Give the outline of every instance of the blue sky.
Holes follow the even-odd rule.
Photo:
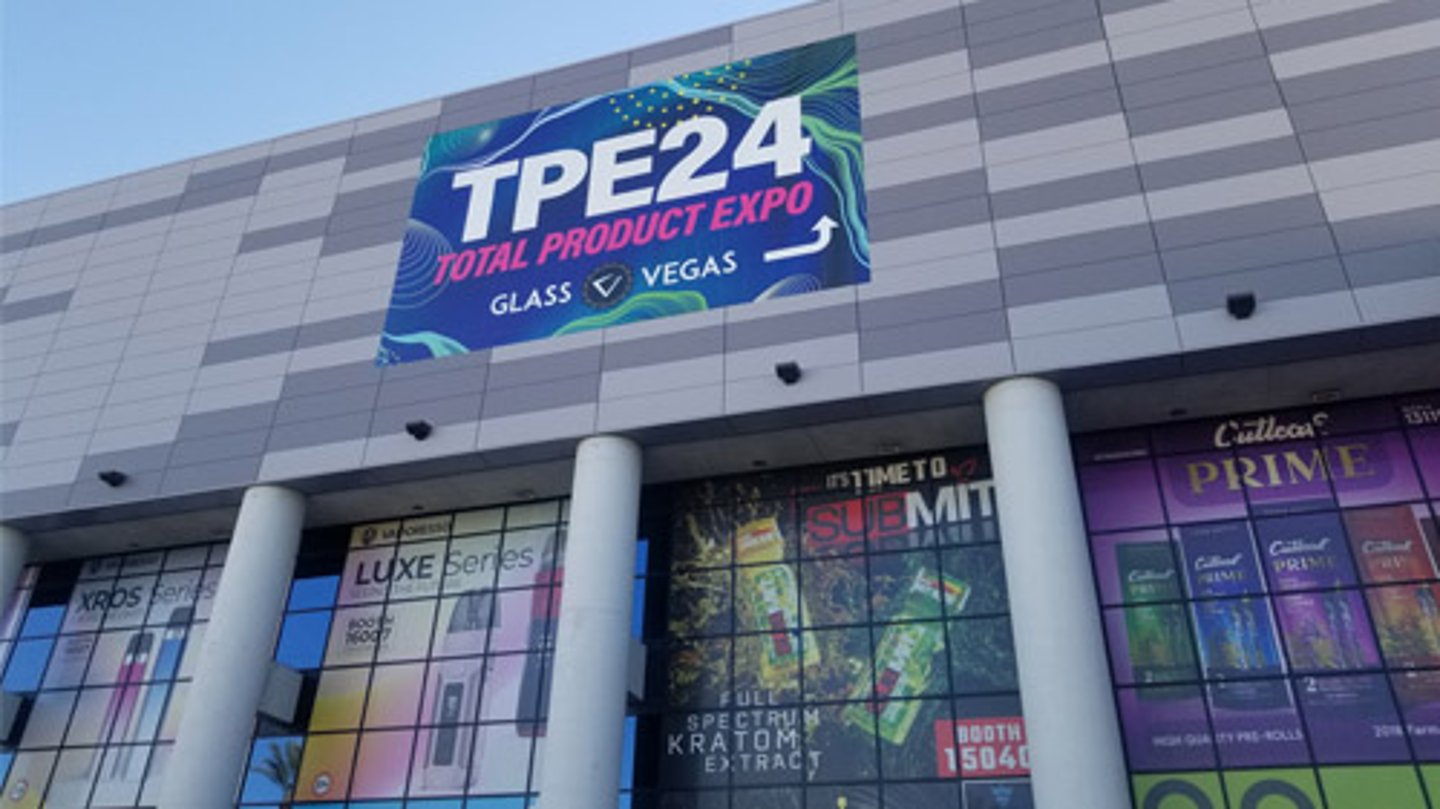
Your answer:
[[[804,0],[626,0],[603,2],[577,0],[380,2],[376,0],[133,0],[4,0],[0,5],[0,202],[14,202],[100,179],[558,66],[796,5]]]

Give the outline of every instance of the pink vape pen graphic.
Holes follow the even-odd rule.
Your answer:
[[[128,743],[151,741],[157,732],[162,712],[180,661],[193,614],[193,608],[186,606],[172,609],[155,660],[155,667],[151,677],[152,682],[144,688],[145,694],[140,710],[131,724],[123,730],[123,741]],[[114,758],[109,778],[122,780],[128,777],[135,748],[126,746]]]
[[[138,632],[129,639],[125,654],[116,675],[116,688],[107,707],[105,718],[102,724],[101,741],[106,744],[120,740],[115,734],[117,727],[123,735],[132,717],[140,688],[139,683],[143,678],[148,664],[150,648],[154,637],[148,632]],[[85,772],[95,765],[94,758]]]
[[[431,720],[436,726],[430,730],[428,749],[422,770],[422,782],[427,789],[465,789],[471,752],[470,738],[461,723],[475,716],[482,684],[483,664],[474,658],[444,662],[435,668]],[[490,630],[497,619],[498,605],[491,590],[464,592],[457,600],[440,646],[446,655],[480,653],[484,651]]]

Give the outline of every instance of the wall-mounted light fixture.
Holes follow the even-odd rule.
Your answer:
[[[802,371],[800,366],[797,362],[791,361],[777,363],[774,367],[775,374],[785,385],[794,385],[799,381],[802,375]]]
[[[1256,297],[1254,293],[1249,291],[1227,295],[1226,301],[1226,311],[1234,318],[1238,320],[1246,320],[1254,314],[1256,307]]]
[[[404,425],[405,431],[413,438],[418,441],[425,441],[432,433],[434,428],[432,424],[425,420],[421,419],[408,422]]]
[[[128,475],[122,471],[110,469],[101,471],[97,473],[97,477],[104,483],[113,488],[123,485],[128,479]]]

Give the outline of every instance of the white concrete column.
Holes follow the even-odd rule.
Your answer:
[[[995,384],[984,395],[984,409],[1002,536],[1002,543],[1036,805],[1042,809],[1119,809],[1131,805],[1100,616],[1061,394],[1055,385],[1039,378],[1015,378]]]
[[[622,759],[628,679],[628,661],[642,457],[640,447],[628,438],[598,435],[580,442],[573,479],[568,537],[564,561],[564,583],[556,641],[540,801],[542,809],[613,809],[616,803]]]
[[[175,749],[166,769],[160,809],[228,809],[233,806],[248,754],[253,725],[270,668],[274,644],[287,599],[304,518],[305,498],[297,492],[275,486],[253,486],[245,492],[228,550],[209,625],[200,648],[195,677],[179,727]]]
[[[8,526],[0,525],[0,615],[4,612],[18,584],[29,554],[29,538],[18,530]]]

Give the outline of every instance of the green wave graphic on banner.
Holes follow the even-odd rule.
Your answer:
[[[573,320],[556,330],[553,335],[559,336],[632,322],[706,310],[708,305],[703,294],[692,291],[642,293],[629,299],[611,311]]]

